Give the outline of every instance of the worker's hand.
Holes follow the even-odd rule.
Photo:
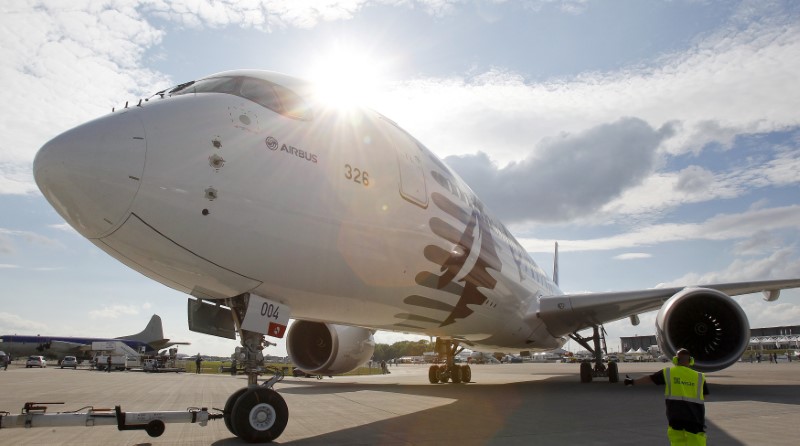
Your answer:
[[[630,378],[626,373],[626,376],[624,380],[624,385],[627,386],[633,386],[634,384],[634,379]]]

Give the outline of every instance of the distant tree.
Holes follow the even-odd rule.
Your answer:
[[[390,360],[406,356],[422,356],[424,352],[432,351],[433,346],[429,341],[423,340],[417,341],[400,341],[391,345],[385,344],[376,344],[375,348],[374,357],[376,361],[385,360]]]

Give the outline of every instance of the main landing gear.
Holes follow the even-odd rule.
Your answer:
[[[458,343],[443,339],[437,338],[435,345],[435,350],[440,357],[446,357],[445,364],[439,365],[431,365],[429,369],[429,380],[431,384],[442,383],[446,383],[451,380],[453,384],[463,383],[467,383],[471,381],[471,369],[469,365],[455,365],[455,355],[462,351],[463,347],[459,348]]]
[[[259,385],[257,381],[259,373],[264,370],[264,357],[262,351],[269,343],[262,334],[241,329],[241,324],[247,305],[247,294],[230,299],[232,313],[242,347],[236,349],[240,357],[236,359],[243,367],[248,380],[248,386],[233,393],[228,399],[224,407],[223,416],[226,426],[230,432],[248,442],[253,443],[270,442],[280,436],[287,424],[289,416],[288,407],[283,398],[271,387],[283,379],[283,372],[276,368],[268,368],[276,374],[267,381]]]
[[[593,361],[583,361],[580,365],[580,376],[582,384],[591,382],[593,378],[602,377],[608,377],[609,383],[615,383],[619,381],[618,367],[616,362],[609,362],[607,367],[603,364],[602,357],[605,348],[601,349],[601,340],[605,346],[604,330],[601,326],[593,325],[593,336],[590,338],[585,338],[576,333],[571,334],[570,337],[593,354]],[[593,341],[593,346],[589,345],[588,341]]]

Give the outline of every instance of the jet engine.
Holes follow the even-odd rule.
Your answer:
[[[656,334],[659,346],[665,355],[672,357],[679,348],[687,348],[695,359],[694,369],[704,372],[720,370],[730,366],[738,361],[748,346],[750,337],[750,329],[748,320],[742,308],[729,296],[717,290],[702,288],[687,288],[672,296],[661,308],[656,319]]]
[[[310,374],[339,374],[349,372],[365,362],[372,357],[375,346],[372,331],[364,328],[297,320],[291,326],[287,335],[287,351],[291,359],[298,368]]]

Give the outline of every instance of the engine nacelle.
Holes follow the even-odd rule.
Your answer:
[[[291,326],[287,335],[287,351],[294,364],[300,369],[310,374],[323,374],[328,375],[345,373],[355,369],[372,357],[375,346],[372,332],[365,328],[296,320]]]
[[[695,359],[694,369],[704,372],[720,370],[730,366],[739,360],[749,344],[750,336],[749,322],[742,308],[729,296],[717,290],[701,288],[687,288],[671,297],[661,308],[656,319],[656,334],[659,346],[664,354],[671,358],[679,348],[687,348]]]

